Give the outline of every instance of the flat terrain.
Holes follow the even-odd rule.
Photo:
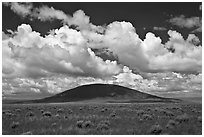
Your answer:
[[[187,135],[197,134],[202,135],[202,105],[197,103],[135,103],[131,104],[127,103],[121,104],[120,103],[116,104],[78,103],[73,103],[68,103],[39,104],[3,104],[2,109],[2,135],[15,134],[33,134],[37,135],[42,134],[59,134],[57,135],[66,134],[72,134],[70,135],[79,134],[105,134],[107,135],[112,134],[116,135],[139,134],[141,135],[146,134],[171,134],[175,135],[180,134],[189,134]]]

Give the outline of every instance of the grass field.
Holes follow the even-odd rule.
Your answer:
[[[67,103],[62,104],[3,104],[2,117],[2,135],[15,134],[33,134],[37,135],[48,134],[46,135],[55,134],[61,135],[64,134],[69,134],[73,135],[78,134],[93,134],[118,135],[137,134],[141,135],[148,134],[171,134],[175,135],[180,134],[186,134],[190,135],[197,134],[202,134],[202,104],[178,103],[158,103],[150,104],[152,103],[124,104],[97,104]]]

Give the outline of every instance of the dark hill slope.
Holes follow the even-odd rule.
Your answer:
[[[55,95],[53,96],[42,99],[30,101],[33,103],[51,103],[64,102],[68,102],[94,100],[102,100],[105,102],[167,102],[176,101],[176,99],[172,99],[160,97],[152,95],[135,90],[120,86],[116,85],[108,84],[93,84],[89,85],[85,85],[74,88]]]

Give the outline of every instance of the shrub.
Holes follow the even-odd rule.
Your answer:
[[[93,125],[93,124],[89,119],[87,122],[86,120],[83,124],[83,127],[88,128],[92,127]]]
[[[19,122],[14,122],[11,124],[11,128],[14,129],[18,127],[20,125]]]
[[[176,121],[172,120],[169,120],[166,126],[166,128],[174,128],[172,127],[176,126]]]
[[[58,108],[57,113],[63,113],[63,109],[59,109]]]
[[[195,108],[190,111],[194,112],[197,112],[197,110]]]
[[[19,113],[20,111],[21,113],[21,109],[16,109],[15,111]]]
[[[190,118],[189,117],[187,114],[185,114],[177,116],[175,120],[180,123],[184,122],[188,122]]]
[[[98,130],[108,130],[110,125],[110,122],[107,120],[103,120],[105,121],[100,121],[96,128]]]
[[[68,109],[68,113],[71,114],[74,112],[70,109]]]
[[[172,120],[170,120],[169,119],[168,124],[174,126],[176,125],[176,121]]]
[[[174,116],[173,112],[166,110],[161,110],[161,114],[162,113],[167,116]]]
[[[153,109],[149,108],[148,107],[147,111],[151,111]]]
[[[32,109],[28,107],[27,109],[29,110],[33,110]]]
[[[34,115],[35,114],[31,111],[30,110],[27,114],[26,112],[26,117],[33,117]]]
[[[6,113],[11,113],[11,111],[9,110],[6,110],[2,112]]]
[[[160,111],[160,108],[157,108],[157,107],[153,110],[156,112]]]
[[[101,109],[101,112],[105,112],[105,110],[103,109]]]
[[[108,130],[109,128],[109,126],[108,125],[103,123],[99,123],[97,126],[97,130]]]
[[[55,117],[59,119],[60,119],[60,115],[58,114],[56,114]]]
[[[64,119],[68,119],[68,116],[64,116]]]
[[[143,114],[142,117],[143,120],[152,120],[153,119],[151,115],[147,114]]]
[[[80,121],[77,121],[76,125],[78,128],[82,128],[83,126],[83,122],[85,121],[81,120],[78,120]]]
[[[101,112],[104,112],[108,110],[107,108],[103,108],[102,107]]]
[[[13,116],[13,114],[9,112],[6,112],[6,116],[11,117]]]
[[[116,113],[114,112],[110,114],[110,117],[116,117]]]
[[[155,134],[156,135],[161,134],[162,130],[162,127],[159,125],[158,124],[151,126],[151,127],[149,131],[150,134]]]
[[[51,112],[47,111],[48,112],[44,112],[43,115],[45,117],[51,117],[52,116]]]

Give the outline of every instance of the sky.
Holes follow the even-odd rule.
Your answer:
[[[50,96],[81,85],[97,83],[114,84],[127,87],[151,94],[167,97],[201,97],[202,93],[202,9],[201,2],[195,2],[187,3],[183,2],[169,3],[132,2],[94,3],[61,3],[2,3],[2,91],[3,99],[35,99]]]

